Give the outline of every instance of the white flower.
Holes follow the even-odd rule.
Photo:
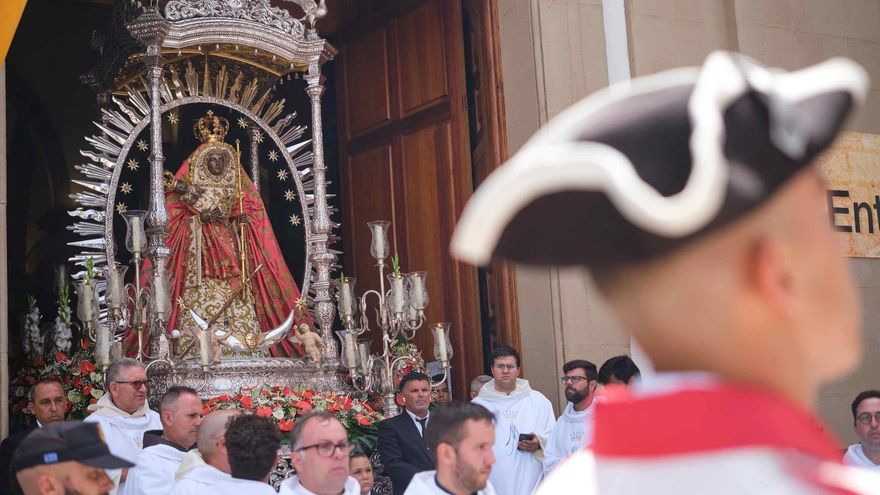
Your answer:
[[[27,314],[25,322],[25,333],[26,337],[25,342],[26,351],[32,351],[38,355],[43,355],[43,337],[42,337],[39,325],[41,318],[39,308],[34,305],[32,310]]]
[[[66,353],[70,351],[72,334],[69,324],[65,323],[59,315],[55,320],[54,333],[54,342],[56,349]]]

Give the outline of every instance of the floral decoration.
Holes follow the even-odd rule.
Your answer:
[[[353,398],[348,395],[329,392],[321,392],[309,389],[292,389],[288,387],[263,387],[243,388],[235,395],[225,394],[205,400],[203,408],[204,413],[219,409],[235,409],[274,419],[282,433],[291,430],[299,418],[312,411],[327,411],[333,413],[346,429],[351,442],[366,451],[371,450],[377,441],[378,433],[378,423],[382,418],[381,414],[366,402]]]

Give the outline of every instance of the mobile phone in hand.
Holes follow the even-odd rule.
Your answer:
[[[519,434],[518,440],[520,441],[524,441],[533,440],[534,436],[533,434]],[[518,447],[516,448],[521,451],[523,450]]]

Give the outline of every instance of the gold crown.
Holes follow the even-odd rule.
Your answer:
[[[194,127],[195,136],[202,142],[212,142],[223,141],[229,129],[229,122],[226,118],[215,116],[210,109],[206,116],[198,119]]]

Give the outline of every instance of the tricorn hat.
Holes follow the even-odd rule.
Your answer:
[[[578,264],[596,268],[644,260],[670,251],[693,239],[728,223],[759,205],[832,143],[853,108],[864,100],[869,83],[864,69],[848,59],[838,58],[792,73],[765,67],[737,53],[715,52],[708,57],[702,68],[676,69],[612,86],[585,99],[555,117],[477,189],[464,211],[452,239],[452,253],[462,260],[482,265],[497,257],[530,264]]]

